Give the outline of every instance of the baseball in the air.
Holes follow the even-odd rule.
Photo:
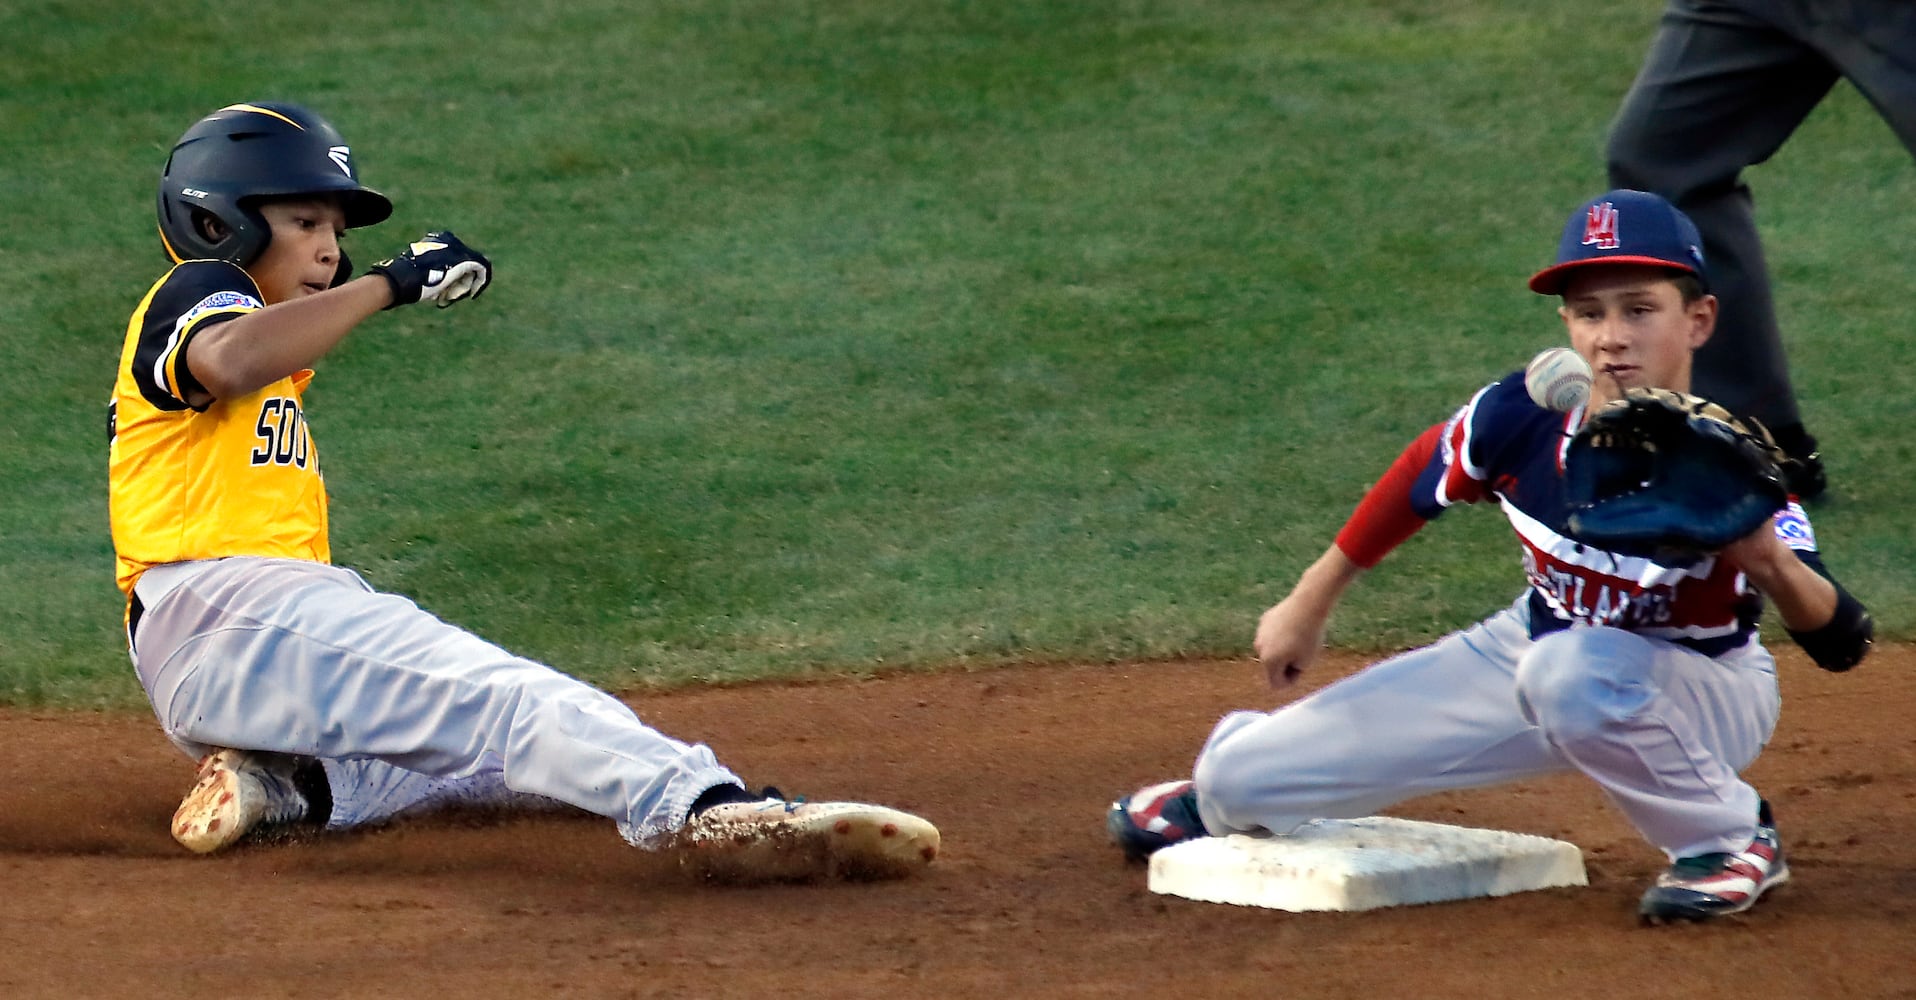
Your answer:
[[[1525,368],[1525,386],[1530,396],[1538,405],[1551,410],[1568,411],[1583,403],[1588,397],[1592,380],[1592,372],[1588,364],[1574,351],[1565,347],[1553,347],[1539,352]]]

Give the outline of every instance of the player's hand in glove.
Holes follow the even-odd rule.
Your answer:
[[[460,299],[477,297],[489,284],[492,268],[487,258],[464,244],[450,231],[436,231],[411,244],[394,257],[372,265],[368,272],[382,275],[391,286],[393,301],[387,308],[419,302],[433,302],[443,308]]]
[[[1565,455],[1564,483],[1569,510],[1567,528],[1575,539],[1620,554],[1647,557],[1664,566],[1686,567],[1759,529],[1788,502],[1781,451],[1760,423],[1740,421],[1721,407],[1699,397],[1665,389],[1633,389],[1595,412],[1573,438]]]

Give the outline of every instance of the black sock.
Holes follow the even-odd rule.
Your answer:
[[[307,801],[308,809],[304,822],[315,825],[323,826],[331,820],[333,803],[330,786],[323,764],[317,759],[308,758],[301,761],[296,765],[292,777],[294,789]]]
[[[688,814],[695,817],[705,810],[721,804],[737,802],[747,803],[763,801],[766,796],[761,794],[754,794],[741,785],[732,783],[723,783],[706,788],[693,802]]]

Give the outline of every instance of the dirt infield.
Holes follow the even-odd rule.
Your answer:
[[[1393,814],[1567,838],[1585,850],[1590,887],[1356,914],[1288,914],[1156,897],[1103,840],[1101,813],[1115,792],[1187,771],[1198,743],[1221,711],[1276,704],[1248,662],[1035,667],[857,681],[697,690],[633,699],[643,718],[678,737],[707,742],[748,779],[819,797],[867,798],[922,812],[942,826],[946,852],[924,877],[893,883],[725,888],[693,884],[658,857],[624,847],[606,822],[588,817],[449,818],[192,858],[171,843],[165,824],[192,772],[145,716],[0,713],[1,996],[520,997],[1354,997],[1900,997],[1916,996],[1916,650],[1887,646],[1851,676],[1827,676],[1789,649],[1782,653],[1785,709],[1779,732],[1751,776],[1775,803],[1796,879],[1747,915],[1708,926],[1640,929],[1632,917],[1637,894],[1663,862],[1586,783],[1570,778],[1415,800]],[[1318,668],[1314,684],[1355,669],[1345,656]]]

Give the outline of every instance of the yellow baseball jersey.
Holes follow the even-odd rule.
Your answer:
[[[155,564],[246,554],[330,562],[327,504],[318,455],[304,417],[302,395],[313,374],[306,370],[239,398],[218,399],[198,410],[185,401],[203,390],[186,364],[187,346],[202,331],[262,307],[260,291],[243,269],[224,261],[196,260],[178,264],[148,291],[129,321],[109,411],[110,457],[110,516],[119,587],[129,594],[141,573]]]

